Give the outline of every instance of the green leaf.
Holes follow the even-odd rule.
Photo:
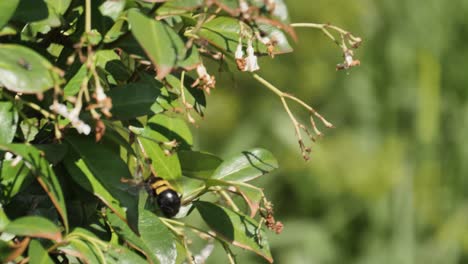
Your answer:
[[[114,264],[112,263],[119,264],[125,263],[132,264],[148,264],[148,262],[144,259],[134,252],[125,247],[119,245],[109,244],[107,250],[104,252],[107,263]]]
[[[104,37],[103,42],[106,43],[110,43],[115,41],[123,35],[128,31],[128,24],[125,18],[126,17],[120,17],[113,25],[109,30]]]
[[[52,264],[54,263],[52,259],[50,257],[47,250],[42,246],[40,242],[36,240],[32,240],[29,245],[28,253],[29,261],[30,264]]]
[[[91,137],[70,135],[66,137],[66,142],[70,145],[68,154],[64,162],[67,169],[74,180],[84,188],[94,194],[123,219],[127,219],[124,213],[124,209],[133,210],[136,206],[136,200],[127,192],[130,186],[121,182],[121,179],[131,179],[131,175],[125,162],[120,158],[120,154],[112,149],[109,145],[95,142]]]
[[[123,10],[125,6],[125,0],[107,0],[100,5],[99,8],[100,11],[103,16],[107,16],[112,18],[112,20],[116,21],[120,14]]]
[[[69,239],[70,243],[67,246],[61,247],[58,249],[70,250],[74,252],[78,253],[79,258],[84,262],[82,263],[100,263],[99,259],[95,251],[97,249],[93,249],[93,245],[89,243],[78,239]]]
[[[177,257],[177,253],[175,240],[173,235],[157,216],[151,212],[143,208],[140,211],[138,221],[138,230],[141,236],[142,241],[146,244],[149,249],[148,253],[149,252],[153,253],[159,260],[160,263],[166,263],[171,264],[175,263]]]
[[[0,37],[5,36],[12,35],[16,35],[17,33],[17,29],[11,26],[10,26],[7,25],[2,28],[0,28]]]
[[[192,105],[194,110],[201,116],[204,116],[204,110],[206,107],[206,99],[205,94],[202,89],[191,87],[195,80],[194,80],[186,74],[184,78],[184,83],[183,87],[186,100],[186,102]],[[180,91],[181,83],[180,77],[177,77],[173,75],[167,75],[166,78],[167,84],[175,90]],[[180,92],[177,93],[180,94]]]
[[[73,180],[86,190],[92,193],[97,197],[105,204],[115,212],[120,218],[125,218],[125,211],[123,207],[118,199],[114,197],[112,190],[107,190],[105,187],[92,172],[86,162],[74,151],[69,151],[66,157],[65,156],[64,164],[66,168]]]
[[[67,241],[70,241],[70,244],[60,248],[64,248],[67,250],[72,250],[79,253],[80,259],[85,261],[83,263],[103,263],[105,260],[105,258],[103,250],[97,243],[106,245],[107,243],[98,238],[95,234],[83,228],[77,227],[66,237]]]
[[[0,203],[0,232],[3,232],[5,227],[7,226],[10,221],[8,217],[5,213],[2,205]]]
[[[70,5],[71,1],[72,0],[45,0],[45,1],[49,7],[53,9],[57,14],[63,15],[67,10]]]
[[[111,75],[115,80],[120,81],[125,81],[129,78],[131,74],[129,70],[122,62],[120,56],[113,50],[99,50],[96,54],[96,67],[103,69],[107,73]]]
[[[253,217],[255,216],[259,208],[260,203],[263,197],[263,193],[261,189],[256,188],[252,186],[244,185],[240,185],[242,186],[236,186],[238,187],[240,191],[242,196],[246,202],[250,210],[250,216]]]
[[[22,40],[27,40],[36,41],[37,33],[47,34],[52,28],[61,26],[62,21],[61,16],[66,10],[70,4],[70,0],[44,0],[47,5],[47,17],[43,19],[26,24],[25,28],[22,30],[21,35]],[[19,7],[21,9],[21,3]]]
[[[131,230],[127,223],[108,210],[106,213],[106,218],[112,228],[117,234],[120,237],[124,240],[133,248],[139,251],[143,254],[153,263],[160,263],[156,257],[153,253],[154,251],[151,250],[135,232]],[[139,220],[140,222],[141,213],[140,211]],[[164,239],[160,237],[156,239]],[[164,263],[166,262],[161,262]]]
[[[68,150],[68,146],[65,144],[41,144],[39,145],[35,145],[36,149],[37,148],[45,153],[45,157],[51,164],[55,165],[62,161],[66,154]]]
[[[39,131],[40,126],[39,121],[37,118],[30,118],[21,121],[20,126],[21,131],[26,142],[30,142],[34,140]]]
[[[182,187],[180,191],[181,196],[184,197],[188,197],[194,194],[199,192],[202,187],[203,189],[206,185],[206,181],[183,176],[178,180],[177,179],[177,184]],[[179,213],[178,212],[177,218],[181,218],[185,216],[184,215]],[[182,211],[182,207],[180,211]]]
[[[64,87],[64,95],[65,97],[77,95],[79,91],[84,80],[88,75],[86,65],[82,65],[79,69],[72,77],[66,79],[69,79],[65,86]],[[71,71],[68,71],[67,74],[71,74]]]
[[[272,171],[278,168],[277,160],[274,157],[269,151],[257,148],[241,152],[243,153],[224,161],[216,170],[210,178],[226,181],[230,181],[247,182]]]
[[[13,198],[19,191],[29,185],[33,179],[30,171],[22,160],[14,166],[12,166],[13,160],[4,160],[1,164],[0,177],[0,181],[1,199],[7,202]]]
[[[179,118],[166,116],[168,115],[159,114],[152,117],[148,121],[142,135],[150,137],[158,141],[162,142],[166,142],[170,141],[175,140],[182,146],[179,147],[188,147],[193,144],[193,141],[191,132],[185,121]]]
[[[10,255],[13,249],[10,247],[9,243],[2,240],[0,240],[0,261],[4,262]]]
[[[200,55],[198,51],[198,47],[194,45],[192,45],[192,47],[186,52],[185,57],[181,59],[177,62],[177,66],[186,70],[192,70],[196,68],[201,62],[200,59]]]
[[[171,1],[166,2],[160,7],[156,10],[156,14],[159,16],[170,16],[179,15],[183,14],[188,13],[201,6],[204,4],[204,0],[175,0]]]
[[[258,230],[258,223],[253,219],[245,215],[238,213],[226,208],[207,202],[198,201],[193,203],[203,219],[213,231],[215,231],[220,238],[238,247],[252,251],[261,256],[271,263],[273,262],[268,242],[267,242],[265,234],[263,230]]]
[[[178,154],[182,169],[182,173],[184,176],[200,178],[209,178],[222,162],[220,158],[212,154],[204,152],[194,151],[179,151]]]
[[[14,15],[12,19],[17,20],[24,22],[32,22],[42,20],[47,18],[49,13],[47,5],[45,1],[41,0],[20,0],[19,4]],[[4,2],[10,2],[8,1],[1,1]]]
[[[62,236],[60,230],[61,229],[49,220],[45,218],[36,216],[27,216],[16,219],[8,224],[5,228],[4,232],[20,236],[25,236],[43,238],[52,240],[57,241],[62,241]]]
[[[0,144],[7,144],[12,142],[15,135],[18,123],[18,113],[13,103],[9,102],[0,102]]]
[[[0,30],[6,24],[14,13],[19,3],[19,0],[9,0],[7,1],[1,1],[0,4],[0,11],[1,9],[0,16]]]
[[[151,107],[156,101],[161,92],[162,85],[158,82],[138,82],[136,83],[130,83],[121,87],[117,87],[110,90],[107,96],[111,97],[113,106],[111,110],[114,118],[121,120],[126,120],[149,114],[151,113]]]
[[[59,76],[52,70],[53,66],[49,61],[34,51],[21,45],[9,44],[0,45],[0,56],[3,60],[0,60],[0,86],[4,86],[9,90],[16,92],[27,93],[42,93],[52,87],[59,80]]]
[[[107,74],[111,75],[115,80],[120,81],[125,81],[129,78],[131,74],[127,68],[122,62],[119,56],[112,50],[98,50],[95,55],[96,58],[95,63],[95,67],[102,70]],[[81,65],[77,71],[75,72],[73,76],[67,76],[68,81],[64,88],[64,96],[72,96],[76,95],[79,91],[82,84],[86,79],[91,77],[91,75],[88,71],[86,65],[82,65],[78,62],[72,66]]]
[[[57,177],[49,163],[44,157],[44,153],[38,150],[33,146],[25,144],[9,144],[4,146],[0,146],[0,149],[12,152],[16,155],[21,156],[23,160],[29,164],[31,172],[37,179],[51,200],[62,219],[66,231],[68,231],[68,223],[67,212],[64,198],[60,184]]]
[[[189,129],[183,120],[176,118],[169,117],[165,115],[160,114],[151,118],[147,123],[140,135],[137,139],[141,142],[145,155],[152,160],[151,166],[157,174],[167,180],[175,180],[181,177],[182,174],[178,157],[176,153],[168,155],[164,152],[161,146],[166,142],[174,140],[181,144],[181,147],[187,147],[192,144],[192,137]]]
[[[135,9],[131,9],[128,13],[128,20],[131,26],[132,33],[146,53],[157,69],[157,75],[158,79],[162,79],[171,72],[172,69],[176,66],[178,61],[184,60],[186,51],[182,39],[174,32],[172,28],[158,21],[145,16]]]
[[[148,157],[151,161],[152,168],[158,175],[167,180],[174,180],[180,178],[182,174],[181,172],[180,163],[177,154],[167,155],[161,148],[159,144],[152,139],[146,137],[137,137],[138,142],[141,143],[142,149],[144,156]]]

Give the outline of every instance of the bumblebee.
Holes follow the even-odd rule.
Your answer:
[[[146,188],[148,192],[151,196],[155,197],[158,205],[165,217],[171,218],[175,216],[179,211],[181,204],[181,200],[178,194],[170,184],[170,183],[163,179],[152,175],[145,181]]]

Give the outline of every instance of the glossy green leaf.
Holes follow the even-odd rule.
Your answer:
[[[190,12],[199,7],[203,5],[204,1],[202,0],[171,0],[173,1],[168,1],[166,2],[160,7],[156,10],[156,14],[159,16],[170,16],[179,15]]]
[[[125,211],[119,200],[112,195],[112,190],[107,190],[104,186],[93,173],[90,169],[86,162],[74,151],[69,151],[66,157],[65,156],[64,164],[66,168],[73,180],[86,190],[92,193],[97,197],[123,219],[125,215]]]
[[[62,249],[66,252],[71,251],[75,253],[79,253],[75,255],[81,256],[78,258],[84,262],[82,263],[100,263],[98,255],[94,252],[97,250],[93,248],[92,244],[89,243],[78,239],[69,239],[69,244],[63,247],[58,248]]]
[[[170,87],[174,90],[178,91],[179,96],[181,94],[180,90],[181,86],[183,87],[186,100],[186,102],[192,105],[194,110],[201,116],[204,116],[204,111],[206,107],[206,98],[205,94],[203,90],[190,86],[196,81],[190,77],[185,74],[184,80],[184,84],[182,85],[180,78],[173,75],[166,76],[166,81]]]
[[[40,144],[34,146],[45,153],[45,157],[47,161],[54,165],[58,164],[61,160],[62,161],[66,154],[68,150],[68,146],[65,144]]]
[[[130,76],[130,72],[127,68],[122,62],[119,56],[115,51],[111,50],[104,49],[96,52],[95,57],[95,67],[101,70],[105,73],[111,75],[115,80],[119,81],[123,81],[127,80]],[[74,72],[72,76],[67,76],[68,81],[64,88],[64,92],[65,96],[72,96],[76,95],[79,91],[84,81],[92,76],[88,71],[86,65],[82,65],[77,60],[76,65],[74,64],[76,72]]]
[[[49,13],[47,3],[43,0],[20,0],[12,19],[17,20],[24,22],[32,22],[42,20],[47,18]],[[5,0],[1,2],[6,2]]]
[[[177,257],[177,254],[175,240],[173,235],[157,216],[151,212],[143,208],[139,211],[138,224],[138,230],[142,239],[149,249],[148,253],[149,252],[155,255],[158,259],[160,263],[174,264]]]
[[[131,209],[136,208],[136,200],[127,192],[130,186],[121,182],[121,179],[130,179],[131,175],[124,161],[120,158],[120,154],[114,150],[108,145],[96,143],[93,138],[82,136],[70,135],[66,137],[66,141],[69,145],[69,154],[65,159],[65,165],[75,181],[87,190],[93,193],[123,219],[127,218],[124,213],[124,208]],[[75,154],[71,153],[73,149]]]
[[[177,180],[177,184],[182,187],[180,191],[181,196],[184,198],[188,197],[192,195],[196,192],[199,192],[201,188],[205,188],[206,184],[205,180],[201,180],[194,178],[186,177],[184,176]],[[181,216],[178,213],[177,217]]]
[[[132,33],[153,63],[157,69],[157,75],[158,79],[164,78],[176,66],[178,61],[184,60],[186,51],[182,39],[174,32],[172,28],[159,21],[150,18],[140,13],[139,11],[133,9],[128,12],[128,18],[131,28]]]
[[[106,258],[104,254],[109,244],[96,236],[95,234],[88,230],[80,227],[76,227],[66,238],[70,243],[62,248],[66,250],[71,250],[79,253],[79,259],[86,263],[104,263]]]
[[[54,71],[53,73],[51,63],[43,57],[32,50],[23,46],[14,44],[0,44],[0,56],[3,60],[0,60],[0,86],[4,86],[9,90],[16,92],[29,93],[42,93],[52,87],[57,80],[59,80],[59,76]]]
[[[6,1],[1,1],[0,4],[0,30],[6,24],[14,13],[19,3],[19,0],[10,0]]]
[[[180,178],[182,173],[181,172],[180,163],[177,154],[168,155],[163,151],[158,143],[154,141],[151,137],[146,136],[144,137],[137,137],[138,142],[141,143],[142,149],[144,156],[149,158],[151,161],[151,165],[154,171],[161,177],[168,180],[174,180]],[[146,134],[152,134],[155,132],[146,132]]]
[[[184,57],[178,60],[177,65],[177,66],[186,70],[191,70],[195,69],[197,65],[201,63],[200,59],[200,55],[197,46],[193,45],[190,49],[188,49]]]
[[[17,33],[17,29],[11,26],[10,26],[7,25],[2,28],[0,28],[0,37],[5,36],[12,35],[16,35]]]
[[[0,144],[7,144],[12,142],[15,135],[18,123],[18,113],[13,103],[9,102],[0,102]]]
[[[148,264],[148,262],[139,255],[125,247],[119,245],[109,244],[107,249],[104,253],[105,258],[108,264],[120,264],[124,263],[133,264]]]
[[[44,158],[45,154],[34,147],[30,145],[22,144],[7,144],[9,145],[0,146],[1,149],[14,153],[16,155],[21,156],[23,160],[29,164],[31,172],[38,180],[40,184],[50,198],[61,217],[66,230],[68,230],[68,220],[64,197],[59,181],[48,161]]]
[[[31,176],[30,171],[24,163],[25,162],[21,161],[13,166],[13,160],[4,160],[1,162],[0,177],[0,195],[1,199],[7,202],[11,199],[23,188],[30,184],[33,179],[32,174]]]
[[[36,240],[32,240],[29,245],[28,253],[29,261],[30,264],[52,264],[54,263],[52,259],[50,257],[47,250],[42,246],[40,242]]]
[[[176,140],[180,147],[192,145],[193,141],[191,132],[185,121],[179,118],[169,116],[160,114],[161,115],[156,115],[149,119],[145,128],[142,135],[148,136],[158,141],[165,142]]]
[[[10,255],[12,252],[13,248],[10,247],[9,243],[3,240],[0,240],[0,261],[2,261],[4,263],[6,259],[8,259]]]
[[[4,228],[7,226],[10,221],[8,217],[5,213],[2,205],[0,203],[0,232],[3,232]]]
[[[39,125],[39,120],[36,118],[29,118],[31,119],[22,120],[20,124],[20,128],[23,135],[24,139],[26,142],[30,142],[34,140],[39,131],[40,123]]]
[[[5,228],[5,232],[16,235],[21,236],[25,236],[43,238],[52,240],[57,241],[62,241],[61,229],[49,220],[43,217],[33,216],[27,216],[16,219],[8,224]]]
[[[83,82],[88,75],[86,66],[82,65],[74,74],[74,75],[68,78],[67,77],[68,81],[65,85],[63,89],[64,91],[64,96],[72,96],[77,95]],[[67,75],[71,73],[73,71],[69,71],[68,70]]]
[[[21,35],[22,40],[35,41],[38,33],[46,34],[53,28],[60,27],[62,22],[61,19],[61,13],[58,11],[62,11],[68,7],[62,6],[62,4],[66,4],[64,0],[44,0],[47,5],[47,17],[38,21],[34,21],[25,25],[27,26],[22,30]],[[67,0],[68,5],[71,3]]]
[[[104,37],[103,42],[106,43],[111,43],[117,40],[118,39],[128,31],[128,24],[125,18],[124,17],[120,17],[113,25],[109,30]]]
[[[179,159],[181,163],[182,172],[184,176],[200,178],[209,178],[222,162],[220,158],[212,154],[204,152],[196,151],[179,151],[178,153]]]
[[[103,49],[105,50],[99,50],[96,54],[96,67],[104,70],[108,74],[112,75],[113,78],[118,81],[125,81],[129,78],[131,74],[129,70],[122,62],[120,56],[113,50],[109,50]]]
[[[240,154],[224,161],[216,170],[210,178],[226,181],[235,181],[244,182],[252,180],[260,176],[270,172],[279,167],[277,161],[269,151],[258,148],[244,151]]]
[[[270,250],[269,245],[266,239],[266,235],[263,230],[258,230],[258,223],[253,219],[247,216],[209,202],[198,201],[193,203],[198,210],[203,219],[213,231],[215,231],[220,238],[236,246],[252,251],[261,256],[271,263],[273,262]]]
[[[142,131],[138,139],[140,141],[146,156],[152,160],[151,165],[158,175],[168,180],[174,180],[180,178],[182,174],[178,157],[176,153],[174,153],[167,155],[162,148],[165,143],[175,140],[179,143],[182,148],[192,144],[192,137],[189,129],[183,120],[176,118],[169,117],[165,115],[159,114],[152,117]]]
[[[103,16],[107,16],[112,18],[112,20],[116,21],[120,14],[123,10],[125,6],[125,0],[107,0],[100,5],[99,8],[100,11]]]
[[[67,10],[70,5],[72,0],[45,0],[45,1],[49,7],[53,9],[58,14],[63,15]]]
[[[155,255],[153,250],[149,248],[145,242],[128,226],[128,224],[111,212],[107,211],[106,214],[106,218],[114,231],[116,232],[118,236],[124,240],[133,248],[139,251],[147,257],[151,263],[155,263],[155,264],[159,263],[159,262]],[[141,211],[140,213],[138,221],[141,221]],[[156,239],[164,239],[160,237]],[[157,228],[157,226],[154,227]],[[161,262],[164,263],[166,262]]]
[[[111,110],[114,119],[126,120],[149,114],[151,113],[151,108],[161,93],[162,84],[155,82],[150,83],[146,82],[139,82],[137,83],[130,83],[121,87],[113,88],[107,95],[111,97],[113,106]]]
[[[255,216],[259,208],[260,203],[263,197],[263,192],[262,190],[257,188],[244,185],[240,186],[237,186],[242,196],[246,202],[250,210],[250,216],[253,217]]]

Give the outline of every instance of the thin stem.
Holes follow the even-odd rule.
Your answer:
[[[234,255],[232,251],[226,243],[222,243],[223,247],[224,248],[228,258],[230,264],[236,264],[236,261]]]
[[[227,194],[224,190],[221,190],[217,192],[220,193],[220,194],[226,201],[229,205],[235,212],[239,212],[241,210],[238,207],[229,195],[230,194]]]
[[[34,103],[26,101],[20,98],[18,95],[14,97],[6,93],[1,94],[9,100],[13,102],[17,100],[21,100],[25,105],[37,111],[42,114],[45,118],[51,119],[55,119],[56,117],[55,115],[49,112],[42,108],[38,105]]]
[[[324,30],[329,29],[330,29],[334,30],[342,35],[346,35],[355,41],[360,41],[360,37],[356,37],[349,32],[341,28],[330,24],[310,23],[293,23],[289,26],[295,27],[314,28]],[[330,34],[327,30],[328,34]]]
[[[87,33],[91,32],[91,0],[85,0],[85,32]]]
[[[292,122],[294,126],[296,137],[297,135],[299,145],[305,160],[309,159],[310,148],[305,146],[302,137],[301,133],[301,129],[305,131],[309,137],[311,141],[315,141],[315,138],[313,136],[305,126],[299,122],[297,120],[290,109],[286,99],[289,99],[297,103],[306,109],[307,109],[310,115],[312,128],[315,133],[319,136],[323,135],[318,129],[312,116],[319,118],[326,127],[330,128],[335,127],[329,122],[313,108],[298,98],[290,94],[284,92],[279,89],[269,82],[264,79],[260,76],[254,73],[252,74],[253,78],[260,82],[264,86],[270,90],[277,95],[280,99],[282,103],[284,108]]]
[[[255,73],[251,75],[255,78],[253,79],[255,79],[261,83],[267,88],[269,89],[276,94],[281,97],[285,96],[284,95],[284,93],[273,85],[261,77],[257,74],[256,75]]]

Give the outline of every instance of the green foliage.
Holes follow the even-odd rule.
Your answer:
[[[310,163],[298,163],[297,143],[287,123],[288,119],[276,97],[270,97],[262,90],[253,89],[255,81],[235,75],[237,89],[228,89],[232,84],[231,78],[218,79],[218,90],[213,95],[206,113],[206,121],[198,132],[199,144],[206,151],[221,151],[222,156],[228,156],[250,146],[267,146],[280,162],[280,167],[272,177],[263,177],[259,181],[275,205],[276,215],[285,225],[282,235],[269,237],[272,253],[276,263],[345,263],[362,264],[385,263],[444,263],[459,264],[468,262],[467,196],[468,150],[467,140],[468,80],[467,18],[468,2],[463,0],[454,1],[450,3],[434,0],[423,2],[415,0],[348,1],[336,0],[297,0],[287,1],[292,21],[327,21],[336,25],[343,25],[364,38],[361,67],[346,74],[331,72],[335,60],[341,59],[332,45],[318,32],[296,29],[300,45],[294,45],[295,52],[271,61],[261,60],[264,77],[315,106],[337,126],[313,147]],[[225,259],[220,248],[208,263],[220,263]],[[256,258],[238,256],[242,263],[259,263]],[[226,103],[230,105],[229,111],[224,111]],[[229,120],[220,127],[221,120]]]
[[[293,50],[287,38],[295,38],[283,1],[190,1],[184,0],[162,1],[132,0],[21,0],[0,2],[0,155],[0,260],[4,262],[58,263],[191,263],[211,252],[196,252],[189,242],[221,245],[229,261],[236,262],[231,248],[238,247],[255,253],[268,262],[273,261],[267,237],[267,228],[280,232],[282,225],[274,220],[272,206],[260,189],[249,182],[278,168],[278,163],[272,153],[262,148],[249,149],[224,160],[214,154],[196,150],[196,141],[187,122],[193,124],[203,119],[208,96],[215,86],[215,77],[209,73],[211,62],[219,63],[221,70],[238,69],[252,73],[258,69],[257,56],[288,53]],[[328,126],[328,122],[304,102],[280,91],[257,75],[249,73],[280,97],[297,130],[299,125],[291,114],[285,99],[298,103]],[[164,206],[159,207],[166,189],[177,191],[182,201],[181,207],[174,219],[163,218]],[[352,41],[355,37],[337,30],[343,38]],[[152,176],[162,177],[156,183],[147,181]],[[280,13],[274,12],[276,4],[281,8]],[[305,148],[299,133],[300,148]],[[198,225],[195,218],[206,223]]]

